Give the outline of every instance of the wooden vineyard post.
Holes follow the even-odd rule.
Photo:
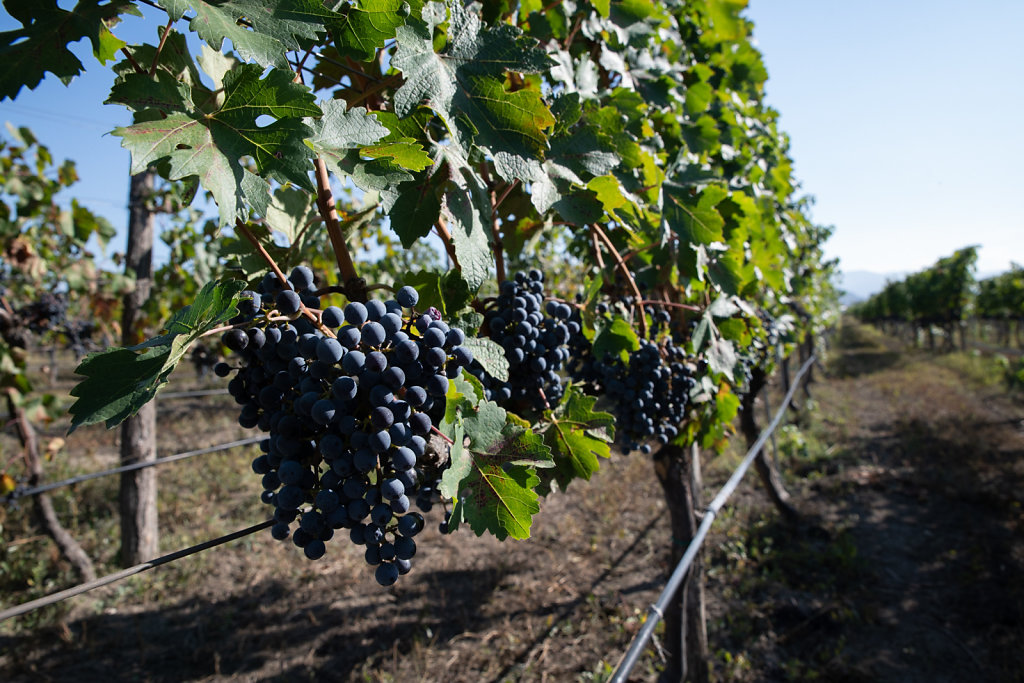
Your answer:
[[[665,612],[665,638],[664,647],[668,658],[665,680],[704,683],[708,680],[708,650],[703,580],[703,566],[699,554],[672,603],[672,608]],[[670,444],[663,447],[654,458],[655,471],[664,493],[669,512],[672,538],[670,564],[673,568],[679,564],[687,545],[696,533],[698,525],[696,511],[702,504],[699,458],[699,448],[694,444],[692,451],[676,445]]]
[[[152,284],[152,262],[154,213],[146,203],[154,188],[155,172],[150,169],[132,177],[130,185],[128,239],[125,258],[127,272],[135,274],[135,288],[125,296],[122,318],[122,343],[126,346],[136,345],[136,326],[140,310],[150,295]],[[156,469],[151,467],[122,473],[120,480],[119,502],[121,521],[121,543],[120,556],[123,566],[133,566],[158,555],[158,525]],[[151,401],[142,407],[136,415],[124,421],[121,428],[120,460],[122,465],[155,460],[157,455],[156,410],[155,403]]]

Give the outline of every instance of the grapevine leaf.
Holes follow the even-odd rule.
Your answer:
[[[462,345],[471,351],[473,357],[483,368],[487,374],[501,381],[508,381],[509,375],[509,365],[502,347],[491,339],[480,337],[469,337]]]
[[[402,138],[392,142],[368,146],[360,148],[360,155],[374,159],[383,158],[391,159],[394,163],[403,168],[415,171],[420,171],[432,165],[433,161],[419,142],[411,138]]]
[[[311,127],[314,132],[309,141],[314,151],[327,161],[339,166],[343,173],[347,170],[342,165],[352,149],[375,143],[390,133],[389,129],[364,108],[359,107],[348,110],[342,100],[328,100],[321,104],[323,115],[318,119],[307,119],[306,123]]]
[[[293,244],[307,222],[317,214],[312,195],[296,188],[290,187],[279,187],[274,193],[272,198],[266,209],[264,216],[267,228],[285,235],[288,244]]]
[[[396,30],[397,47],[392,64],[403,73],[407,81],[394,93],[395,112],[404,117],[424,102],[440,116],[450,130],[490,151],[499,174],[507,180],[518,179],[529,183],[539,175],[539,162],[547,148],[546,129],[554,125],[554,119],[538,92],[526,89],[509,93],[505,88],[504,72],[538,73],[550,67],[550,58],[531,39],[524,37],[519,29],[505,23],[485,29],[478,15],[456,3],[449,6],[450,18],[447,41],[441,52],[435,52],[431,24],[412,18]],[[423,11],[428,17],[440,3],[429,3],[430,12]]]
[[[463,505],[463,516],[477,536],[489,531],[500,540],[507,538],[524,539],[529,537],[533,514],[539,513],[538,495],[534,489],[541,482],[534,467],[551,465],[551,455],[541,438],[528,429],[512,425],[506,425],[497,439],[486,445],[471,439],[470,448],[473,470],[469,477],[460,482],[460,501]]]
[[[471,309],[464,309],[453,316],[450,313],[448,320],[451,327],[457,327],[462,330],[466,334],[467,338],[475,337],[478,333],[484,319],[483,315]]]
[[[391,112],[373,112],[373,118],[387,128],[387,134],[369,143],[359,145],[359,149],[350,149],[344,158],[336,161],[338,171],[348,175],[357,186],[367,192],[378,192],[384,213],[390,213],[394,205],[405,192],[399,189],[399,185],[416,179],[409,169],[421,171],[430,167],[433,163],[428,153],[422,150],[425,123],[434,115],[425,109],[401,120]],[[436,220],[436,212],[431,220]]]
[[[709,244],[716,241],[722,241],[724,221],[715,206],[728,196],[728,190],[719,185],[708,185],[701,191],[671,182],[665,182],[663,186],[665,191],[665,200],[664,215],[670,227],[682,241],[696,245]]]
[[[472,294],[468,286],[457,271],[449,271],[441,275],[436,272],[424,271],[406,273],[400,281],[404,284],[413,286],[420,295],[418,307],[421,311],[433,306],[440,310],[443,317],[448,318],[456,311],[460,310],[467,306],[472,298]]]
[[[450,448],[450,465],[442,474],[439,490],[442,496],[451,499],[458,498],[460,484],[472,474],[472,462],[471,455],[465,444],[465,431],[462,423],[455,423],[451,437],[453,442]]]
[[[733,369],[737,361],[736,351],[732,342],[725,339],[717,339],[710,344],[707,353],[708,367],[715,373],[721,374],[725,376],[731,381],[733,381]]]
[[[704,339],[708,332],[714,328],[714,324],[710,316],[705,314],[701,318],[694,331],[691,338],[691,344],[694,352],[699,352],[702,346]]]
[[[314,40],[323,32],[325,23],[336,21],[341,15],[326,8],[322,0],[188,0],[158,0],[172,19],[180,18],[189,6],[196,14],[188,26],[211,47],[220,52],[224,39],[230,40],[238,54],[245,60],[252,60],[265,67],[270,66],[287,69],[286,51],[300,49],[302,39]]]
[[[398,197],[394,202],[388,215],[391,221],[391,226],[400,239],[403,247],[407,249],[417,240],[428,235],[439,217],[442,205],[442,186],[445,179],[443,174],[435,172],[431,169],[416,176],[414,180],[400,185]]]
[[[410,6],[408,15],[419,16],[423,5],[423,0],[359,0],[358,3],[349,4],[340,11],[340,16],[326,25],[335,39],[335,47],[342,56],[347,56],[360,61],[370,61],[375,57],[377,50],[385,45],[387,41],[395,37],[396,29],[405,23],[405,18],[400,13],[403,4]]]
[[[235,314],[237,294],[246,286],[244,282],[232,280],[222,283],[211,282],[203,287],[192,304],[175,313],[165,326],[165,333],[136,346],[116,348],[88,355],[77,368],[76,373],[86,377],[69,392],[78,399],[69,409],[72,416],[71,432],[78,427],[104,421],[109,429],[136,413],[142,406],[153,398],[184,355],[191,343],[208,331],[223,324]]]
[[[462,373],[449,383],[449,388],[446,398],[446,409],[445,418],[441,428],[446,435],[453,439],[454,433],[450,427],[457,424],[461,424],[461,414],[466,411],[473,410],[479,403],[484,401],[484,389],[479,380],[467,373]]]
[[[452,446],[451,465],[442,480],[442,494],[458,501],[452,519],[467,521],[477,536],[489,531],[502,541],[509,536],[520,539],[529,537],[532,516],[539,511],[538,497],[534,489],[540,482],[536,467],[553,467],[551,452],[540,437],[492,402],[483,400],[482,388],[476,378],[460,377],[450,383],[444,432],[461,438]]]
[[[738,259],[731,253],[727,246],[720,243],[715,243],[707,245],[697,245],[694,251],[695,255],[695,266],[698,276],[701,280],[705,279],[717,286],[727,295],[733,295],[737,294],[743,281],[742,266]],[[686,250],[681,250],[680,257],[687,257]]]
[[[302,141],[313,132],[298,117],[319,115],[320,111],[307,88],[293,82],[290,72],[273,70],[263,79],[261,67],[245,64],[226,74],[224,80],[225,99],[218,110],[206,115],[199,113],[174,113],[161,120],[143,122],[113,130],[132,153],[132,173],[139,173],[158,160],[169,157],[171,181],[197,175],[204,188],[211,192],[219,208],[221,225],[233,223],[237,217],[245,217],[242,193],[244,179],[242,157],[252,157],[259,174],[282,182],[289,181],[308,190],[314,189],[308,175],[311,150]],[[257,126],[256,119],[263,114],[279,119],[264,127]]]
[[[165,113],[189,111],[192,107],[191,89],[185,81],[165,70],[158,70],[154,76],[132,72],[126,74],[119,79],[112,88],[106,104],[123,104],[138,112],[150,109],[155,109]]]
[[[583,393],[578,387],[569,386],[561,404],[553,411],[547,411],[546,416],[550,423],[543,435],[545,444],[551,449],[554,460],[554,468],[545,474],[543,484],[537,491],[543,495],[548,494],[554,481],[563,491],[575,477],[587,480],[599,469],[599,458],[607,458],[611,456],[610,447],[614,437],[615,417],[609,413],[594,411],[593,407],[597,399]]]
[[[0,98],[15,98],[24,85],[33,91],[47,73],[53,73],[66,85],[83,70],[83,65],[69,48],[69,44],[87,38],[91,41],[95,55],[103,62],[107,61],[124,43],[115,38],[107,28],[107,23],[123,13],[138,13],[130,0],[114,0],[110,2],[99,0],[80,0],[72,10],[61,9],[55,0],[8,0],[3,4],[11,16],[22,24],[21,28],[0,33]]]
[[[450,220],[449,229],[462,276],[472,291],[476,291],[488,277],[492,262],[492,253],[484,217],[490,217],[491,207],[486,184],[468,165],[458,168],[449,163],[446,167],[450,178],[444,189],[445,208]]]
[[[594,340],[593,349],[595,357],[599,359],[608,354],[626,361],[629,353],[639,348],[639,340],[629,323],[621,318],[615,318],[611,323],[606,325],[599,331]]]
[[[614,147],[614,143],[595,126],[588,125],[579,128],[571,134],[557,137],[552,140],[549,158],[579,174],[588,174],[592,176],[603,176],[620,164],[621,159]]]

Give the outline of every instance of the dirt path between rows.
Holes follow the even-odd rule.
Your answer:
[[[812,519],[796,538],[772,522],[754,527],[749,543],[774,537],[772,549],[758,565],[762,577],[745,600],[765,604],[765,629],[748,655],[754,663],[748,673],[736,672],[735,680],[806,680],[898,682],[1024,681],[1024,407],[1010,400],[1002,385],[982,385],[968,379],[942,357],[907,351],[863,328],[850,325],[841,332],[830,363],[832,377],[816,386],[819,437],[833,455],[795,467],[802,476],[794,485],[800,509]],[[737,599],[718,607],[737,610]],[[732,584],[724,580],[718,595]]]

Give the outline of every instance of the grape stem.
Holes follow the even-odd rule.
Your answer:
[[[244,222],[236,218],[236,228],[255,248],[261,257],[269,266],[275,274],[283,288],[291,288],[286,276],[274,260]]]
[[[622,272],[634,293],[637,303],[633,306],[639,306],[639,319],[640,333],[642,338],[647,338],[647,329],[646,318],[642,304],[643,298],[629,269],[616,248],[606,233],[602,230],[598,224],[594,223],[591,226],[592,233],[601,239],[607,247],[614,258],[618,267]]]
[[[150,76],[154,75],[156,71],[162,51],[165,45],[167,38],[174,23],[174,20],[169,20],[165,26],[163,31],[148,72]]]
[[[444,434],[437,429],[436,426],[431,425],[431,431],[439,436],[450,445],[454,445],[454,441]]]
[[[494,254],[496,267],[496,275],[499,283],[505,281],[506,277],[502,240],[498,223],[498,207],[504,200],[515,186],[518,180],[508,185],[499,199],[490,177],[486,162],[481,165],[481,176],[488,187],[492,210],[491,216],[492,250]]]
[[[346,289],[346,295],[352,300],[365,301],[365,289],[359,286],[360,280],[340,226],[334,198],[330,186],[329,175],[326,164],[321,157],[317,157],[314,162],[317,184],[317,201],[318,209],[325,222],[336,258],[342,280]]]
[[[125,56],[134,69],[136,73],[141,74],[146,74],[147,72],[135,59],[131,53],[126,47],[122,47],[121,51]]]
[[[603,271],[607,268],[602,255],[597,235],[595,231],[591,230],[590,234],[594,253],[596,261],[601,271]]]
[[[696,312],[700,312],[702,310],[700,307],[687,304],[677,303],[668,301],[654,300],[642,300],[637,303],[640,305],[652,305],[678,308]]]
[[[439,236],[443,242],[447,253],[452,262],[453,267],[461,271],[461,267],[455,253],[453,241],[452,237],[443,218],[440,216],[435,224],[435,228]]]
[[[236,219],[236,228],[254,247],[260,255],[273,271],[284,289],[291,289],[291,286],[283,272],[272,257],[244,223],[240,219]],[[300,303],[300,313],[309,319],[327,336],[336,338],[334,331],[322,324],[318,315]]]

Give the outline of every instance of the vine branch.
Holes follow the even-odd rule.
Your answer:
[[[506,280],[506,274],[503,250],[503,244],[498,223],[498,207],[519,180],[517,180],[508,186],[499,199],[492,183],[485,161],[481,166],[481,177],[488,186],[492,209],[491,216],[492,249],[495,259],[497,282],[502,282]]]
[[[316,172],[318,209],[325,222],[335,255],[340,274],[346,290],[346,295],[352,300],[365,300],[365,287],[360,280],[340,226],[339,219],[334,198],[330,186],[329,175],[326,164],[319,156],[314,162]]]
[[[633,292],[640,312],[639,321],[641,336],[646,338],[648,330],[642,302],[643,298],[629,269],[623,260],[620,254],[606,233],[602,230],[598,224],[595,223],[591,225],[592,234],[601,239],[607,247],[614,258],[618,267],[622,272]]]
[[[152,76],[155,74],[157,66],[171,28],[173,27],[174,21],[169,19],[163,30],[159,44],[156,50],[148,71],[148,75]]]
[[[132,66],[138,74],[146,74],[147,70],[142,67],[135,59],[133,55],[128,51],[126,47],[122,47],[121,51]]]
[[[454,249],[454,245],[452,237],[443,218],[440,216],[435,224],[435,228],[445,247],[447,253],[454,267],[460,270],[462,270]]]

